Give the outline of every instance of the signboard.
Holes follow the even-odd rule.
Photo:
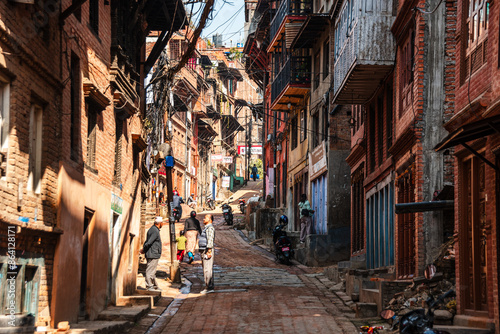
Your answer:
[[[243,47],[243,43],[237,43],[237,48],[242,48]]]
[[[262,147],[261,145],[251,146],[251,155],[261,155],[262,153]],[[247,146],[238,146],[238,154],[242,155],[246,155],[248,148]]]
[[[114,194],[112,194],[111,199],[111,209],[115,212],[119,214],[122,214],[123,206],[123,201],[121,198]]]
[[[220,154],[212,154],[211,157],[211,161],[222,161],[222,155]]]
[[[310,181],[316,178],[322,174],[327,170],[327,165],[326,152],[325,141],[323,143],[316,147],[309,156],[309,169]]]
[[[223,163],[225,163],[229,164],[233,163],[233,157],[231,156],[226,156],[222,158]]]
[[[230,176],[223,176],[222,179],[222,187],[227,187],[227,189],[230,185]]]

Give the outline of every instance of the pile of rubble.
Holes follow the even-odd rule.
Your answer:
[[[441,276],[436,275],[433,280],[429,281],[425,280],[415,280],[403,291],[394,295],[394,296],[386,305],[387,309],[393,310],[397,314],[401,316],[413,310],[427,307],[426,301],[431,296],[437,298],[454,287],[454,279],[450,280],[445,279]],[[444,320],[451,320],[456,312],[456,303],[453,301],[441,306],[441,310],[436,310],[436,317],[442,318]]]

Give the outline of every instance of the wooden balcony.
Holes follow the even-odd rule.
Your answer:
[[[395,19],[392,0],[352,0],[348,2],[344,0],[339,0],[333,5],[339,9],[333,19],[335,26],[334,36],[335,40],[334,59],[334,85],[333,89],[334,103],[339,104],[364,104],[372,97],[379,84],[393,68],[396,46],[394,38],[391,32],[391,27]]]
[[[289,48],[292,42],[299,31],[303,23],[306,19],[308,15],[312,13],[312,0],[282,0],[272,21],[270,27],[270,43],[268,47],[268,52],[273,52],[277,46],[283,34],[285,34],[286,42],[286,47]]]
[[[271,85],[271,100],[272,102],[271,109],[276,110],[283,110],[288,111],[288,104],[294,105],[299,104],[310,89],[311,83],[311,57],[290,57],[274,80]]]

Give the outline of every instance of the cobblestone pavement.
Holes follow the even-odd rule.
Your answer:
[[[165,333],[344,333],[354,334],[358,332],[350,320],[354,315],[330,289],[333,285],[317,268],[308,268],[300,265],[288,266],[275,263],[272,255],[258,246],[252,246],[243,240],[239,233],[222,224],[222,216],[216,216],[216,242],[214,275],[215,279],[215,293],[204,295],[199,293],[202,288],[203,276],[199,255],[192,264],[181,263],[182,272],[185,282],[190,289],[178,294],[168,308],[158,316],[158,320],[146,333],[150,334]]]

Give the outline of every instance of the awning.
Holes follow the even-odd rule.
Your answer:
[[[185,19],[186,13],[182,0],[171,0],[167,1],[163,0],[147,0],[144,8],[144,12],[146,15],[146,21],[148,25],[148,29],[151,31],[169,31],[172,27],[172,31],[178,31],[183,25],[187,23]],[[175,17],[171,17],[175,14]]]
[[[310,15],[302,26],[294,39],[291,44],[291,48],[295,48],[299,49],[306,48],[312,48],[318,39],[328,26],[330,21],[328,14],[314,14]]]
[[[454,200],[443,200],[441,201],[416,202],[408,203],[401,203],[395,204],[395,213],[398,214],[411,213],[422,212],[435,211],[449,209],[454,209]]]
[[[443,139],[439,144],[434,147],[435,151],[440,151],[460,144],[464,144],[470,141],[488,136],[496,133],[500,133],[500,115],[480,120],[473,123],[464,125],[453,132]]]
[[[198,127],[198,136],[203,140],[205,140],[212,141],[214,137],[218,134],[212,127],[209,123],[209,120],[205,121],[202,119],[198,119],[197,123]]]
[[[233,115],[224,115],[223,113],[221,121],[221,125],[224,130],[227,134],[234,132],[243,131],[244,129]]]

